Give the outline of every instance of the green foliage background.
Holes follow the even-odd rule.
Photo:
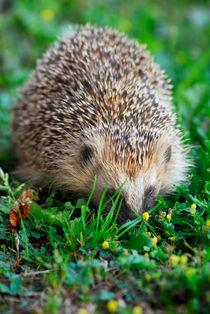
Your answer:
[[[45,208],[44,213],[39,204],[33,203],[31,215],[19,233],[23,262],[15,270],[12,265],[15,258],[6,248],[15,242],[7,228],[9,210],[23,189],[17,182],[9,183],[7,177],[0,173],[0,189],[3,195],[0,199],[0,241],[2,252],[0,252],[0,292],[7,295],[21,295],[23,286],[41,293],[46,284],[48,288],[47,301],[44,308],[46,312],[58,313],[61,309],[58,299],[66,298],[63,287],[69,286],[82,302],[95,302],[99,310],[103,310],[103,303],[117,296],[119,290],[127,289],[127,304],[134,306],[139,292],[143,294],[147,303],[157,308],[161,305],[166,308],[166,313],[175,313],[177,309],[177,302],[186,305],[185,313],[208,313],[209,292],[206,287],[208,282],[209,270],[206,265],[209,257],[207,242],[210,238],[208,231],[210,184],[209,168],[210,130],[210,91],[209,87],[210,75],[210,52],[209,48],[210,28],[210,9],[208,1],[154,0],[141,1],[135,0],[59,0],[0,0],[0,166],[9,172],[13,170],[16,164],[11,140],[10,119],[11,108],[18,95],[17,89],[26,81],[36,62],[56,38],[69,29],[69,25],[90,23],[102,26],[108,25],[126,33],[129,37],[138,39],[140,43],[146,43],[148,48],[172,80],[175,110],[186,140],[191,147],[190,155],[196,165],[191,171],[185,185],[177,189],[177,194],[169,200],[159,199],[159,206],[157,214],[149,220],[149,224],[142,222],[138,234],[131,229],[127,234],[127,242],[120,243],[113,239],[123,232],[110,225],[111,220],[100,222],[99,236],[96,240],[95,226],[99,227],[99,219],[93,216],[90,224],[86,225],[86,209],[81,209],[81,216],[72,220],[70,227],[74,234],[68,233],[72,243],[71,251],[68,246],[69,238],[61,237],[61,230],[56,228],[65,224],[70,212],[81,208],[83,201],[78,200],[75,206],[68,201],[57,198],[57,191],[53,191],[41,206]],[[172,268],[167,258],[173,252],[179,256],[187,254],[190,262],[188,269],[194,269],[186,275],[187,269],[178,267]],[[43,277],[38,285],[35,281],[30,282],[22,275],[28,267],[30,271],[38,268],[51,271],[49,276]],[[90,295],[95,276],[104,282],[112,282],[111,291],[101,289],[98,297]],[[150,240],[144,233],[149,231],[154,235],[161,235],[162,239],[154,249]],[[102,250],[100,241],[106,240],[106,236],[112,240],[109,252]],[[106,274],[104,270],[98,266],[103,259],[109,261],[110,273]],[[198,206],[195,216],[191,216],[190,209],[192,202]],[[122,282],[111,275],[117,270],[122,276]],[[144,260],[144,252],[150,252],[151,260]],[[165,212],[172,215],[172,222],[165,219]],[[131,307],[126,310],[121,309],[121,313],[133,313]],[[169,244],[172,236],[177,240],[175,245]],[[153,278],[151,282],[143,279],[148,274]],[[62,228],[65,236],[69,231],[66,225]],[[4,304],[6,310],[11,305],[8,300]],[[127,288],[122,284],[127,281]],[[40,239],[37,247],[36,239]],[[83,279],[85,275],[86,281],[84,285]],[[19,277],[15,272],[21,273]]]

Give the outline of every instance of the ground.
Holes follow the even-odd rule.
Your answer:
[[[132,0],[102,1],[98,0],[60,1],[53,0],[37,1],[10,1],[2,0],[0,6],[0,134],[0,226],[0,313],[103,313],[107,312],[130,313],[208,313],[210,298],[209,282],[210,274],[208,262],[209,258],[208,246],[210,221],[209,208],[210,183],[209,178],[209,151],[210,145],[208,129],[210,115],[209,94],[209,55],[208,44],[210,32],[209,18],[210,10],[206,1],[142,1]],[[96,211],[89,201],[79,200],[73,201],[68,194],[57,188],[45,191],[19,183],[12,175],[16,162],[12,146],[10,124],[10,109],[17,96],[17,89],[28,77],[36,61],[55,39],[72,24],[89,22],[103,26],[108,25],[126,33],[131,38],[135,38],[146,45],[172,80],[173,87],[174,103],[180,125],[187,143],[191,146],[190,154],[195,166],[191,169],[185,184],[176,188],[176,193],[167,200],[159,196],[158,205],[145,215],[120,227],[116,225],[112,217],[112,212],[117,204],[117,196],[109,216],[104,219],[99,217],[104,205]],[[20,208],[20,199],[28,189],[33,189],[33,200],[26,198],[22,209],[30,209],[27,218],[21,221],[20,227],[16,229],[10,227],[9,214],[11,208]]]

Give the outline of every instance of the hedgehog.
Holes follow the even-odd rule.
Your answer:
[[[146,45],[140,45],[136,40],[128,39],[127,36],[109,27],[102,28],[88,24],[83,26],[78,26],[57,40],[38,62],[36,68],[21,90],[19,99],[14,107],[13,120],[13,138],[19,163],[17,172],[22,180],[28,180],[34,184],[46,185],[51,182],[50,177],[58,185],[80,197],[87,198],[91,192],[96,177],[96,183],[92,198],[94,203],[99,204],[104,188],[109,187],[105,196],[110,199],[120,187],[122,206],[117,220],[122,223],[154,207],[158,195],[167,195],[174,190],[174,185],[179,185],[185,179],[189,165],[186,146],[183,142],[181,134],[176,122],[176,115],[173,111],[170,81],[165,73],[153,59],[146,49]]]

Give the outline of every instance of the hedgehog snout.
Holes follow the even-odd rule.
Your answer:
[[[147,211],[154,207],[154,206],[157,201],[157,199],[155,195],[155,188],[154,186],[150,186],[149,188],[145,190],[143,198],[142,207],[143,212]]]

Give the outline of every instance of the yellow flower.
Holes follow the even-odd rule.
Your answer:
[[[187,268],[185,273],[187,277],[190,277],[194,275],[196,271],[195,268],[191,267],[190,267],[188,268]]]
[[[171,214],[169,214],[166,216],[166,220],[169,222],[171,222]]]
[[[158,239],[157,241],[157,237],[153,237],[152,240],[152,246],[156,246]]]
[[[174,267],[179,263],[180,257],[173,254],[169,257],[169,258],[171,265]]]
[[[79,309],[78,310],[78,314],[89,314],[91,313],[87,310],[83,308]]]
[[[48,21],[52,20],[54,16],[54,12],[50,9],[46,9],[42,11],[41,14],[43,20]]]
[[[151,277],[149,274],[146,274],[144,277],[147,282],[150,282],[152,278]]]
[[[169,238],[172,242],[174,242],[176,241],[176,239],[174,236]]]
[[[151,232],[146,232],[146,236],[149,237],[151,237]]]
[[[149,258],[149,253],[146,252],[144,255],[148,260]]]
[[[143,214],[143,218],[146,222],[147,221],[149,220],[149,216],[148,212],[144,212]]]
[[[210,227],[210,220],[209,218],[206,222],[206,226],[209,227]]]
[[[191,216],[194,216],[195,214],[197,205],[193,203],[191,206],[190,210]]]
[[[139,306],[135,306],[133,309],[132,314],[142,314],[143,312],[141,307]]]
[[[180,258],[180,264],[181,266],[185,266],[186,265],[188,261],[188,257],[186,255],[182,255]]]
[[[102,244],[102,248],[105,249],[109,248],[109,242],[108,241],[104,241]]]
[[[118,306],[118,304],[116,300],[110,300],[107,304],[107,308],[110,313],[114,313],[116,310]]]
[[[164,219],[166,216],[166,212],[161,212],[160,216],[162,216],[160,217]]]

